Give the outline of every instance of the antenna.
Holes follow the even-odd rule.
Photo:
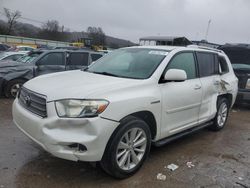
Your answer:
[[[207,41],[208,34],[211,22],[211,19],[209,19],[206,32],[205,39]]]

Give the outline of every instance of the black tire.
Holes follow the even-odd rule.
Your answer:
[[[15,79],[13,80],[12,80],[8,82],[7,83],[4,90],[4,93],[7,98],[15,98],[18,90],[18,87],[16,91],[17,92],[13,92],[14,87],[13,89],[13,87],[19,86],[20,88],[25,82],[25,80],[21,79]]]
[[[151,133],[148,125],[143,121],[142,120],[132,116],[129,116],[123,120],[119,126],[114,132],[111,137],[106,147],[104,154],[100,163],[100,165],[105,172],[114,177],[119,179],[123,179],[128,177],[136,173],[140,168],[147,157],[149,153],[151,145]],[[133,162],[132,152],[135,154],[135,148],[137,149],[139,148],[134,147],[134,144],[137,141],[143,139],[144,137],[146,141],[146,145],[144,145],[144,153],[143,155],[141,154],[141,158],[137,164],[134,163],[135,166],[134,167],[130,169],[125,170],[120,167],[118,163],[118,159],[120,159],[116,157],[119,155],[119,151],[123,150],[127,150],[124,152],[127,153],[128,152],[131,157],[127,157],[126,161],[124,162],[127,164],[128,168],[130,168],[130,164],[132,164]],[[132,147],[131,145],[133,152],[130,147],[130,149],[118,149],[118,147],[119,143],[123,141],[126,137],[125,138],[126,132],[129,136],[129,130],[130,132],[130,138],[132,138],[132,132],[133,130],[137,130],[137,136],[139,135],[140,131],[144,132],[142,136],[138,138],[138,140],[134,139],[133,138]],[[139,153],[138,151],[137,155],[140,155]],[[120,158],[121,159],[124,155]],[[121,153],[124,151],[120,152]],[[125,164],[124,167],[125,169]]]
[[[210,130],[214,131],[218,131],[222,129],[223,129],[226,124],[228,118],[229,110],[230,106],[229,108],[229,101],[225,98],[219,98],[217,102],[217,112],[215,118],[213,120],[213,124],[214,125],[210,126]],[[221,111],[219,110],[223,110],[222,108],[226,107],[224,108],[226,108],[225,119],[223,118],[222,120]],[[219,120],[220,118],[220,122]]]

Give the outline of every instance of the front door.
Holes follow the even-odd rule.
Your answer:
[[[36,64],[37,68],[36,69],[36,76],[45,74],[50,73],[65,71],[65,56],[64,52],[51,52],[46,54],[42,57],[41,58]]]
[[[199,111],[201,103],[202,91],[201,84],[200,80],[197,75],[196,63],[193,52],[182,52],[173,57],[167,66],[165,72],[170,69],[179,69],[184,70],[187,74],[187,80],[182,82],[169,82],[160,84],[162,96],[162,124],[161,129],[162,135],[160,136],[165,137],[177,133],[181,131],[189,128],[198,124],[199,115]]]

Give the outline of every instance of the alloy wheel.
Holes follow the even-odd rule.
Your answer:
[[[117,165],[123,170],[130,170],[134,168],[139,164],[143,157],[145,153],[147,145],[147,138],[145,133],[143,129],[139,128],[132,128],[127,131],[122,137],[119,142],[116,153],[116,157]]]
[[[219,126],[219,127],[223,127],[226,121],[227,117],[228,108],[226,103],[222,103],[220,106],[219,111],[218,109],[217,122]]]

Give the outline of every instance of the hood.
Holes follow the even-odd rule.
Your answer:
[[[30,79],[31,78],[33,77],[33,65],[29,64],[25,64],[13,61],[0,61],[0,77],[8,77],[12,78],[14,75],[14,78],[20,76],[25,76]]]
[[[0,61],[0,69],[5,68],[21,67],[24,67],[22,68],[33,66],[32,64],[28,63],[21,63],[16,61],[4,60],[5,61]]]
[[[41,76],[35,78],[25,83],[24,86],[26,88],[37,93],[42,94],[47,96],[47,101],[59,100],[68,98],[83,99],[97,99],[104,98],[110,91],[111,93],[116,90],[130,87],[134,86],[141,85],[143,81],[139,80],[115,77],[97,74],[86,72],[79,70],[72,71],[68,71],[59,73],[54,73]]]

